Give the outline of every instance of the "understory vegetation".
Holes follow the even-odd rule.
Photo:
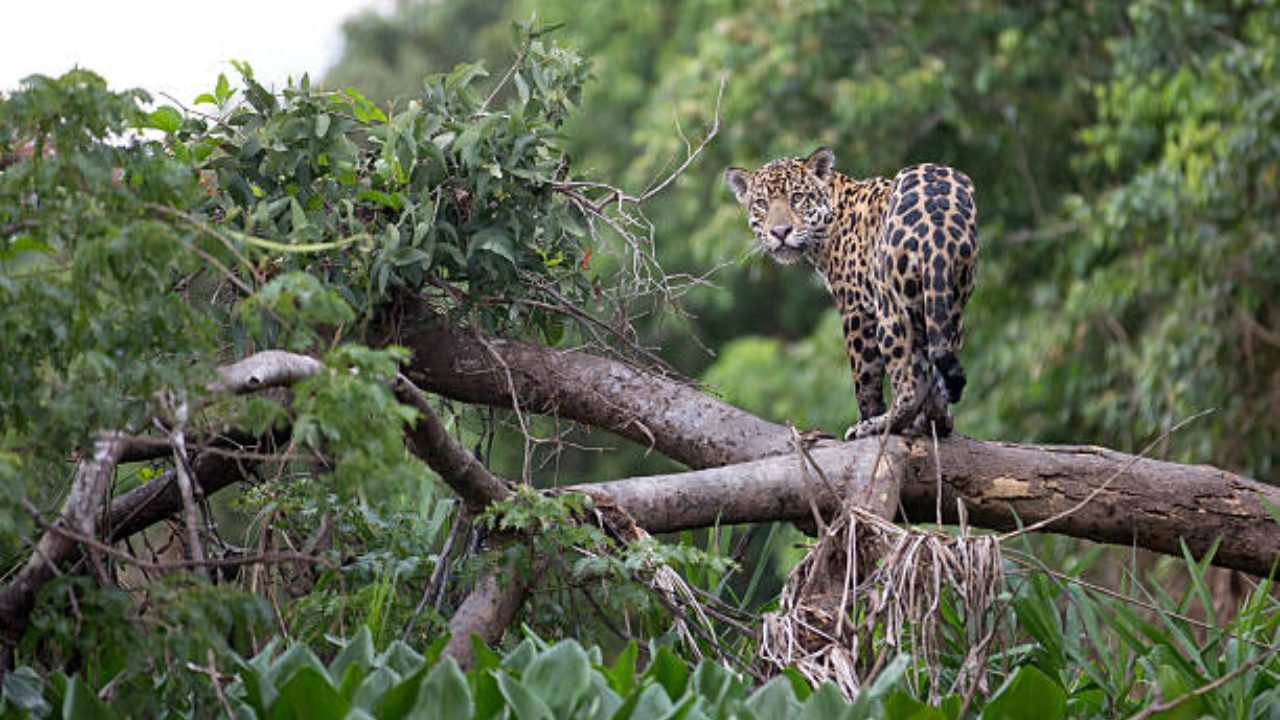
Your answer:
[[[80,544],[11,624],[0,716],[20,718],[851,718],[1268,718],[1280,716],[1280,604],[1270,579],[1214,569],[1214,554],[1162,557],[1040,534],[1006,542],[990,602],[975,608],[963,582],[938,594],[929,631],[872,626],[852,693],[761,663],[763,624],[812,541],[789,523],[715,527],[656,538],[598,520],[612,511],[586,495],[531,490],[675,470],[679,463],[600,431],[521,408],[498,409],[432,395],[416,406],[400,391],[414,379],[402,338],[427,318],[488,337],[582,350],[681,380],[768,420],[838,433],[855,418],[838,317],[816,278],[760,259],[720,172],[830,145],[843,173],[871,177],[926,159],[962,168],[976,181],[983,252],[963,356],[971,384],[955,420],[962,434],[1013,442],[1094,444],[1218,467],[1269,482],[1280,458],[1280,9],[1274,2],[972,3],[827,2],[412,0],[349,21],[345,54],[329,75],[268,88],[240,61],[182,104],[112,87],[89,69],[31,78],[0,96],[0,578],[0,615],[26,602],[13,587],[52,536]],[[445,653],[451,617],[494,569],[540,581],[500,643],[474,642],[470,669]],[[456,444],[518,489],[476,514],[423,454],[414,428],[436,418]],[[267,349],[317,357],[324,370],[265,392],[225,392],[220,368]],[[60,511],[112,432],[131,438],[82,538]],[[163,523],[118,504],[170,481],[192,495]],[[200,456],[235,468],[242,480],[221,493],[190,486]],[[971,530],[936,527],[941,543]],[[862,602],[847,617],[858,624],[871,612]]]

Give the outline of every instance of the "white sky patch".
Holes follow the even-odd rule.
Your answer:
[[[5,3],[3,14],[4,38],[0,45],[0,93],[17,89],[22,78],[37,73],[56,76],[76,66],[98,72],[114,90],[142,87],[163,104],[165,91],[189,107],[200,93],[212,91],[220,72],[225,72],[235,88],[237,78],[229,60],[249,61],[258,80],[270,88],[281,88],[290,75],[297,79],[308,72],[315,81],[337,60],[342,47],[341,22],[369,7],[385,12],[394,7],[394,0],[221,0],[212,3],[187,0],[25,0]]]

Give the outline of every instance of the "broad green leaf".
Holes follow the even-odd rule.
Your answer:
[[[636,661],[638,656],[638,646],[632,639],[618,656],[613,665],[607,672],[609,686],[620,695],[624,697],[630,694],[635,684]]]
[[[400,720],[406,717],[416,703],[423,681],[430,669],[428,665],[420,665],[416,671],[409,675],[404,677],[385,692],[373,709],[373,713],[384,720]]]
[[[781,676],[786,678],[790,682],[791,688],[797,701],[803,702],[812,693],[812,689],[806,679],[795,668],[789,667],[783,670]]]
[[[2,696],[4,701],[20,709],[25,710],[38,717],[42,717],[48,714],[52,709],[44,697],[42,688],[44,684],[37,672],[29,667],[21,667],[10,672],[3,677],[2,686]]]
[[[351,700],[351,705],[370,711],[380,702],[389,689],[398,683],[401,678],[395,671],[385,667],[379,667],[365,677]]]
[[[1160,691],[1159,696],[1161,702],[1167,702],[1178,698],[1194,690],[1185,675],[1177,669],[1167,664],[1161,664],[1157,671],[1157,680]],[[1195,720],[1201,716],[1203,703],[1200,697],[1193,697],[1173,708],[1164,712],[1153,715],[1154,720]]]
[[[329,667],[329,676],[336,683],[341,681],[349,665],[356,665],[366,670],[373,666],[374,658],[374,649],[372,635],[367,625],[360,625],[341,652],[334,658]]]
[[[654,680],[665,689],[670,699],[675,700],[683,695],[687,683],[689,672],[685,662],[676,657],[668,648],[664,646],[659,648],[642,677]]]
[[[96,693],[80,679],[74,676],[69,681],[63,705],[63,720],[114,720],[119,717],[113,710],[97,697]]]
[[[1059,720],[1065,716],[1066,694],[1062,686],[1033,665],[1025,665],[1004,683],[990,699],[980,716],[981,720]]]
[[[933,707],[921,702],[901,691],[895,691],[882,701],[884,720],[946,720],[946,716],[941,709]]]
[[[502,666],[522,673],[533,661],[537,655],[536,647],[532,639],[526,638],[519,643],[514,650],[510,651],[502,661]]]
[[[794,716],[799,709],[799,704],[795,697],[790,678],[779,676],[772,679],[753,694],[746,702],[746,706],[760,718],[788,718]]]
[[[159,130],[168,134],[172,134],[178,131],[182,124],[183,119],[182,115],[176,108],[167,105],[159,108],[147,114],[147,126]]]
[[[511,675],[503,673],[497,676],[498,686],[508,706],[514,710],[515,716],[518,720],[552,720],[555,716],[549,706],[526,686]]]
[[[502,711],[506,706],[506,702],[494,673],[489,669],[475,671],[469,674],[474,680],[474,687],[473,694],[475,706],[475,719],[480,720],[487,720]]]
[[[559,717],[568,716],[590,684],[590,668],[586,653],[575,640],[566,640],[558,643],[537,657],[523,673],[523,682],[533,692],[543,699]]]
[[[489,670],[495,670],[501,667],[503,662],[502,658],[488,646],[478,634],[473,634],[471,639],[474,659],[474,670],[481,672]]]
[[[348,703],[330,683],[326,674],[314,667],[304,666],[293,673],[289,680],[279,687],[279,694],[271,707],[269,715],[271,720],[341,720],[348,712]]]
[[[455,718],[471,718],[474,708],[467,682],[453,658],[449,657],[439,664],[425,679],[420,690],[414,707],[406,717],[410,720],[451,720]]]
[[[276,659],[267,666],[267,673],[269,681],[279,689],[286,682],[297,672],[303,668],[311,668],[322,673],[326,672],[323,664],[307,645],[297,644],[290,647]]]
[[[613,720],[658,720],[668,717],[677,708],[666,692],[659,684],[648,684],[630,698],[622,705],[614,716]]]
[[[803,704],[796,716],[796,720],[847,720],[852,716],[853,710],[836,686],[830,682],[826,682],[813,692]]]

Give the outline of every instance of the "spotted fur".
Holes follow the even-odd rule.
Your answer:
[[[958,356],[963,339],[962,312],[974,286],[978,248],[972,181],[962,172],[932,163],[905,168],[893,178],[852,179],[834,170],[834,153],[823,147],[805,159],[780,158],[753,172],[730,167],[725,180],[748,211],[749,224],[764,249],[783,264],[805,258],[823,275],[842,315],[845,344],[854,376],[860,421],[846,432],[846,440],[883,432],[923,432],[933,420],[942,435],[952,428],[946,405],[960,400],[966,381]],[[894,394],[892,407],[886,408],[883,385],[887,365]]]

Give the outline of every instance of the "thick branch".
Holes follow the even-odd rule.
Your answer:
[[[557,415],[613,432],[695,468],[713,467],[785,453],[790,450],[790,435],[785,427],[771,423],[718,400],[690,386],[647,373],[607,359],[575,351],[549,349],[513,341],[500,340],[441,325],[432,315],[424,315],[403,326],[397,341],[414,350],[413,363],[406,373],[419,387],[464,402],[511,408],[510,387],[514,386],[522,410]]]
[[[616,481],[572,486],[563,489],[606,498],[626,511],[643,529],[654,534],[724,525],[777,521],[808,521],[815,507],[828,519],[847,497],[864,509],[890,519],[896,511],[898,482],[906,473],[909,460],[908,445],[898,438],[891,438],[883,455],[879,453],[879,440],[869,438],[849,443],[834,443],[810,452],[815,463],[823,470],[830,487],[811,470],[807,474],[795,452],[740,464],[683,473],[631,478]]]
[[[319,373],[324,367],[320,361],[308,356],[282,351],[271,350],[259,352],[233,364],[218,368],[218,379],[208,385],[206,390],[211,394],[229,393],[240,394],[256,391],[271,387],[288,386]]]
[[[511,489],[505,481],[489,472],[472,454],[450,435],[422,392],[404,377],[398,377],[393,386],[400,402],[413,406],[420,414],[410,433],[415,452],[458,494],[471,514],[479,514],[489,503],[504,499],[511,494]]]
[[[64,535],[51,530],[45,532],[36,544],[34,551],[20,571],[0,592],[0,676],[12,669],[12,652],[27,627],[27,621],[38,591],[59,573],[59,561],[74,552],[77,543]],[[82,459],[72,483],[70,491],[54,523],[85,536],[94,536],[103,497],[125,447],[122,435],[104,432],[95,443],[90,456]]]
[[[1280,506],[1280,489],[1215,468],[1149,461],[1106,449],[1007,444],[952,436],[939,442],[945,518],[954,523],[957,497],[966,503],[970,523],[981,528],[1006,529],[1048,518],[1078,502],[1113,476],[1117,476],[1093,502],[1049,527],[1052,531],[1102,542],[1129,544],[1181,556],[1181,540],[1198,556],[1222,538],[1214,564],[1265,576],[1280,557],[1280,532],[1262,500]],[[603,428],[656,449],[694,468],[706,468],[789,453],[789,431],[709,397],[698,389],[581,352],[548,349],[512,341],[500,341],[442,327],[425,317],[400,338],[415,351],[411,375],[426,389],[463,401],[510,408],[510,385],[514,385],[521,407]],[[910,520],[933,520],[938,499],[931,441],[911,442],[911,461],[904,471],[901,503]],[[678,482],[674,476],[662,481],[673,493]],[[672,501],[679,514],[693,512]]]
[[[1045,530],[1101,542],[1136,546],[1180,557],[1182,541],[1199,558],[1221,539],[1213,564],[1265,576],[1280,559],[1280,530],[1265,504],[1280,508],[1280,488],[1206,465],[1185,465],[1140,458],[1105,448],[1089,446],[1018,445],[956,436],[940,441],[938,456],[944,479],[943,511],[947,520],[955,523],[956,498],[963,498],[972,525],[1006,531],[1042,520],[1075,506],[1095,490],[1111,481],[1095,498],[1067,517],[1048,526]],[[936,481],[931,443],[917,443],[901,494],[904,511],[911,520],[933,519]]]

